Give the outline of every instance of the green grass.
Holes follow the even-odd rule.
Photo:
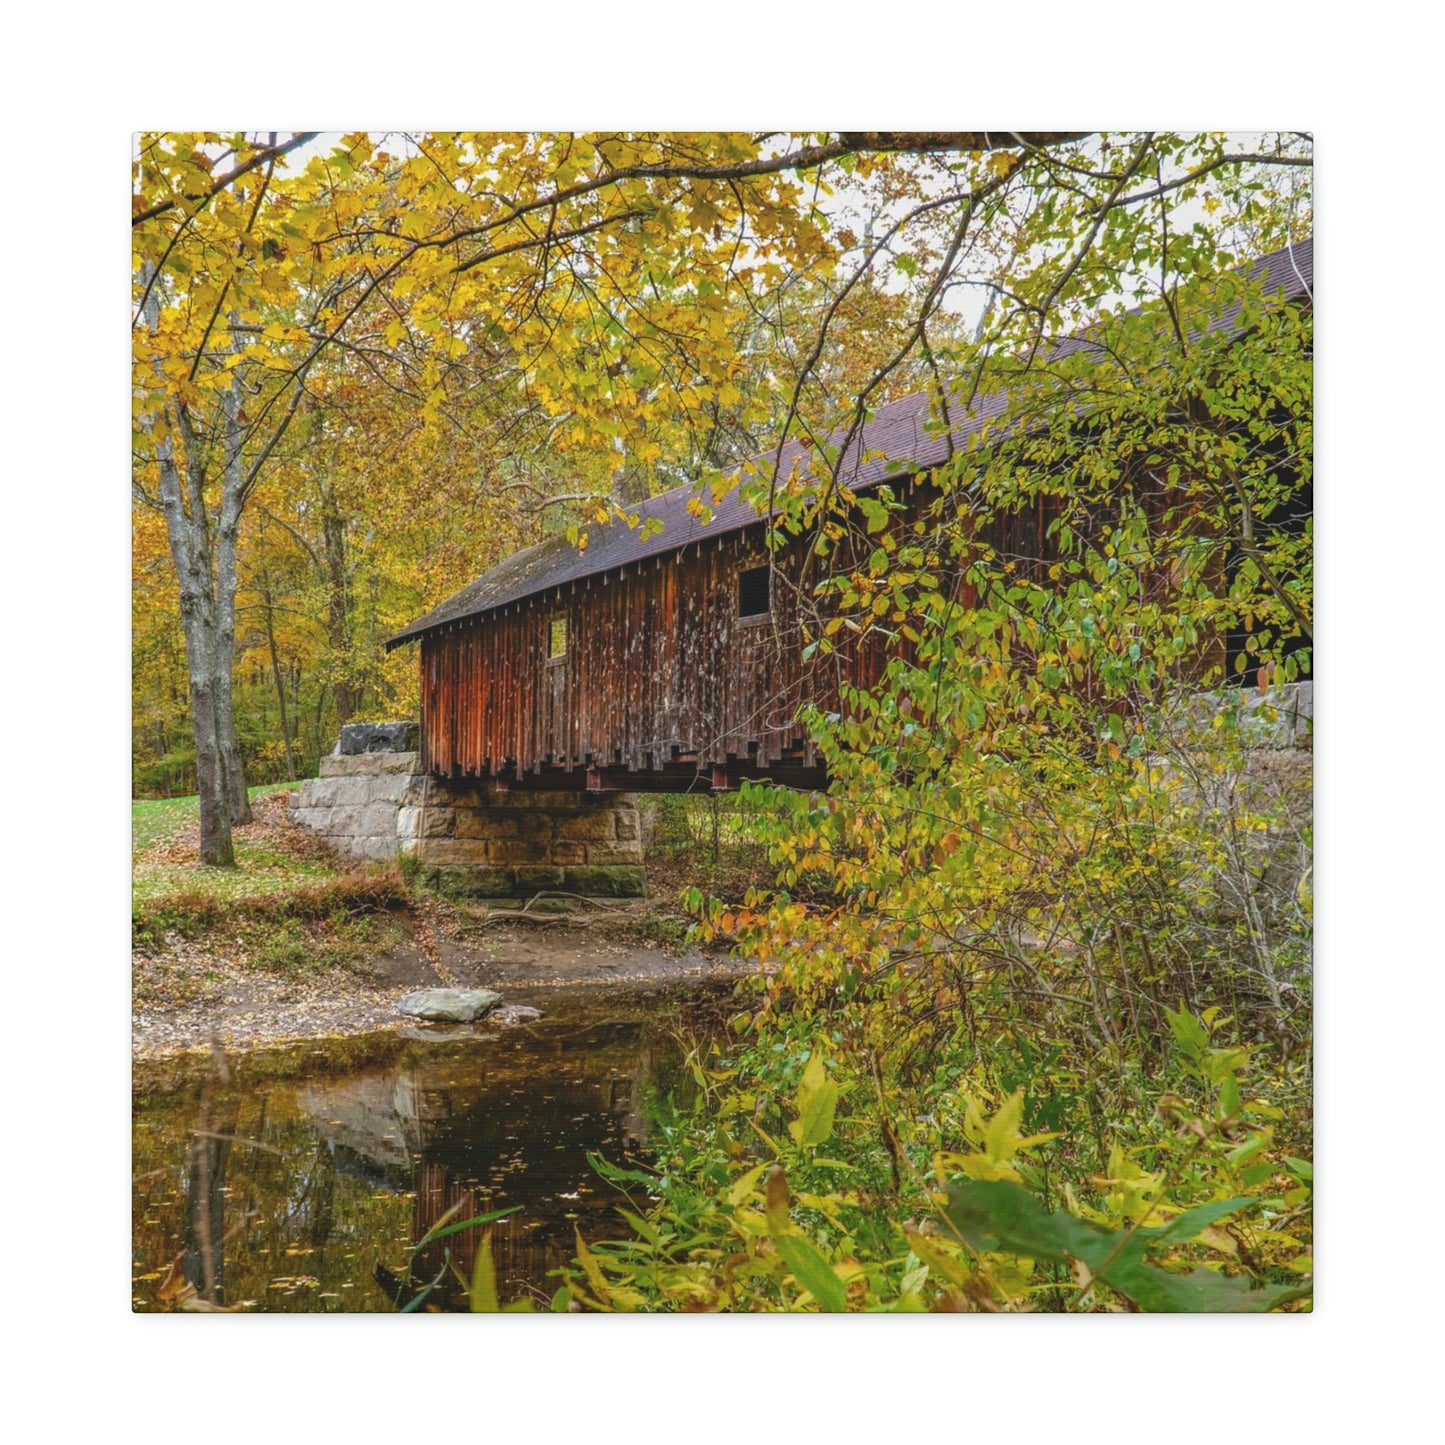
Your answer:
[[[135,801],[132,805],[132,836],[133,858],[158,843],[168,839],[187,825],[198,821],[198,800],[195,796],[169,799]]]
[[[260,841],[249,841],[238,833],[235,840],[237,866],[233,869],[207,868],[194,863],[171,863],[145,860],[143,855],[199,821],[198,798],[193,797],[135,801],[132,805],[133,833],[133,900],[139,903],[197,891],[220,899],[256,897],[285,892],[296,887],[337,877],[337,871],[323,862],[295,858]],[[299,783],[250,788],[252,800],[301,787]]]

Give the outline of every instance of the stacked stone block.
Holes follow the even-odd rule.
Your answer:
[[[1245,687],[1198,693],[1184,702],[1178,719],[1181,726],[1208,730],[1215,716],[1227,710],[1237,713],[1241,740],[1246,749],[1255,752],[1275,750],[1313,752],[1313,681],[1281,684],[1265,690]]]
[[[500,792],[488,784],[466,784],[422,775],[414,778],[398,816],[399,848],[444,885],[478,895],[511,896],[555,888],[594,896],[641,895],[645,886],[640,824],[634,795],[520,791]]]
[[[413,781],[417,765],[417,753],[379,752],[329,755],[320,759],[320,777],[308,781],[292,799],[292,820],[315,831],[345,856],[376,861],[394,861],[398,855],[397,815]]]
[[[1313,773],[1313,683],[1308,681],[1261,690],[1246,689],[1201,693],[1188,700],[1175,720],[1176,762],[1155,759],[1166,767],[1184,769],[1183,799],[1214,814],[1231,862],[1221,866],[1214,908],[1223,919],[1239,919],[1247,909],[1268,928],[1300,904],[1300,894],[1312,869]],[[1225,709],[1238,716],[1238,735],[1212,727]],[[1273,819],[1264,829],[1237,828],[1231,820],[1250,815]]]
[[[410,857],[430,880],[455,891],[481,896],[522,896],[553,888],[594,896],[636,896],[646,891],[640,824],[634,795],[566,792],[499,791],[491,785],[439,779],[420,772],[417,752],[385,750],[414,741],[414,735],[393,724],[345,730],[339,752],[321,759],[320,778],[308,781],[292,800],[293,821],[314,830],[345,856],[378,862]]]

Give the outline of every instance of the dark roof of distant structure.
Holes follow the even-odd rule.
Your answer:
[[[561,586],[736,532],[765,519],[752,505],[741,498],[737,482],[714,504],[706,486],[683,485],[627,509],[640,524],[634,528],[619,519],[588,526],[585,550],[557,534],[506,559],[387,641],[388,651],[443,625],[503,607]],[[840,479],[854,492],[940,465],[966,440],[1005,412],[1008,397],[1004,391],[977,398],[966,412],[951,420],[951,438],[936,419],[930,424],[932,396],[920,391],[879,407],[861,428],[840,468]],[[1264,256],[1244,269],[1251,280],[1264,273],[1266,288],[1290,299],[1313,296],[1313,238]],[[771,450],[757,461],[770,470],[776,459],[778,479],[785,482],[796,464],[805,467],[813,449],[792,440],[783,447],[780,459]],[[1056,359],[1089,346],[1085,338],[1069,338],[1055,345],[1050,354]],[[1241,305],[1237,303],[1225,309],[1210,326],[1213,331],[1232,329]],[[706,522],[687,508],[698,497],[712,514]],[[663,526],[644,541],[641,524],[656,518]]]

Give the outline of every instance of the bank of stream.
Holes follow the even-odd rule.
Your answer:
[[[508,991],[508,1000],[543,1007],[544,1017],[512,1027],[412,1025],[244,1052],[173,1052],[137,1061],[134,1096],[133,1308],[142,1311],[208,1304],[247,1311],[394,1312],[435,1281],[421,1309],[463,1309],[481,1232],[473,1228],[413,1249],[439,1221],[515,1208],[493,1226],[492,1245],[501,1299],[528,1297],[545,1309],[559,1283],[551,1272],[573,1257],[575,1228],[589,1239],[626,1231],[615,1206],[626,1201],[588,1162],[592,1153],[621,1164],[645,1160],[655,1112],[690,1092],[684,1041],[715,1031],[733,1003],[731,979],[674,979]]]

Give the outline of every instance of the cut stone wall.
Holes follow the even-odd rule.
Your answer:
[[[1281,684],[1269,689],[1231,689],[1198,694],[1188,701],[1183,720],[1196,726],[1207,728],[1215,716],[1227,710],[1237,710],[1241,739],[1250,752],[1285,751],[1313,752],[1313,681]]]
[[[530,895],[549,888],[593,896],[638,896],[646,890],[639,814],[633,794],[517,791],[501,792],[491,785],[439,779],[419,772],[417,752],[385,751],[386,738],[378,726],[366,740],[352,739],[352,749],[321,758],[320,774],[291,797],[292,820],[315,831],[345,856],[379,862],[412,857],[428,880],[456,892],[495,897]],[[411,741],[406,733],[397,733],[396,741]]]
[[[1181,770],[1187,782],[1182,795],[1189,806],[1201,807],[1217,826],[1221,857],[1214,880],[1218,893],[1217,912],[1228,920],[1247,915],[1267,929],[1303,910],[1312,870],[1313,777],[1313,682],[1300,682],[1261,691],[1222,691],[1191,697],[1178,715],[1175,761],[1165,765]],[[1226,711],[1238,718],[1238,734],[1213,726]]]
[[[513,791],[503,793],[486,784],[465,784],[423,775],[414,778],[398,817],[400,848],[443,886],[481,896],[513,896],[555,888],[592,896],[639,896],[645,888],[640,822],[633,794]]]
[[[320,777],[307,781],[291,800],[291,820],[316,832],[346,857],[378,861],[395,861],[399,855],[398,814],[415,778],[418,761],[417,752],[377,752],[326,755],[320,759]]]

